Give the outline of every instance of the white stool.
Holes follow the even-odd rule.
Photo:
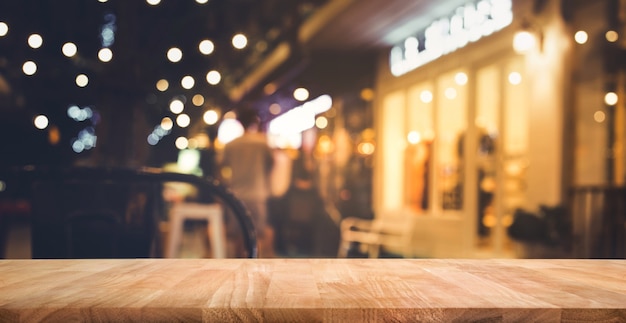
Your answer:
[[[165,256],[168,258],[176,258],[178,254],[178,250],[181,243],[181,239],[184,221],[188,219],[205,219],[208,221],[207,226],[207,233],[209,234],[211,246],[214,258],[226,258],[226,241],[224,229],[222,207],[218,204],[212,204],[190,203],[181,202],[173,205],[169,215],[170,228],[169,239]]]

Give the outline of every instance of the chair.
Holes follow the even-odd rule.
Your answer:
[[[0,180],[6,181],[8,186],[14,183],[29,183],[31,188],[30,196],[32,208],[31,221],[31,245],[33,258],[130,258],[163,257],[163,251],[159,223],[167,218],[167,210],[163,197],[163,184],[169,182],[188,183],[202,188],[214,197],[220,208],[228,209],[235,218],[240,230],[246,255],[251,258],[257,257],[256,238],[252,221],[246,208],[227,188],[217,181],[186,174],[162,172],[156,169],[91,168],[87,167],[55,168],[25,167],[0,171]],[[225,238],[215,229],[220,227],[216,206],[187,209],[180,218],[193,216],[211,219],[214,236],[223,242]],[[216,256],[225,257],[225,252],[217,251]]]
[[[223,219],[223,214],[222,207],[216,203],[200,203],[178,202],[173,205],[169,213],[170,230],[166,253],[166,258],[176,258],[178,255],[178,249],[181,243],[181,239],[183,231],[183,225],[186,220],[191,219],[207,220],[207,233],[210,239],[212,252],[214,258],[226,258],[226,237]]]
[[[379,258],[381,250],[397,253],[404,257],[411,257],[413,254],[412,246],[415,221],[415,215],[399,211],[397,212],[387,212],[383,216],[375,218],[371,220],[352,217],[348,217],[343,219],[340,224],[340,243],[338,253],[338,258],[343,258],[348,257],[348,252],[354,243],[359,245],[369,258]]]

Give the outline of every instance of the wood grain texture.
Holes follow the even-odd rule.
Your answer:
[[[0,260],[0,322],[62,322],[85,321],[91,322],[132,321],[229,322],[233,321],[254,322],[447,322],[458,321],[521,322],[626,322],[626,260],[516,260],[420,259],[116,259],[102,260]]]

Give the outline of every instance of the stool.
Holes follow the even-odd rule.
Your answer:
[[[207,219],[207,232],[210,238],[211,247],[214,258],[226,258],[226,241],[224,229],[222,207],[218,204],[208,204],[179,202],[173,205],[170,214],[170,228],[169,239],[165,256],[168,258],[176,258],[181,241],[184,221],[188,219]]]

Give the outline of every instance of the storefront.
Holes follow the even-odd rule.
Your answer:
[[[374,172],[374,209],[377,217],[402,213],[413,227],[413,248],[405,257],[519,257],[519,248],[508,237],[506,228],[512,223],[514,211],[519,208],[534,211],[541,205],[556,205],[561,204],[568,175],[564,160],[569,153],[564,146],[565,113],[571,72],[572,38],[564,21],[559,1],[471,0],[464,7],[436,20],[380,58],[377,81],[374,119],[378,142]],[[513,48],[514,39],[522,31],[528,31],[526,48]]]

